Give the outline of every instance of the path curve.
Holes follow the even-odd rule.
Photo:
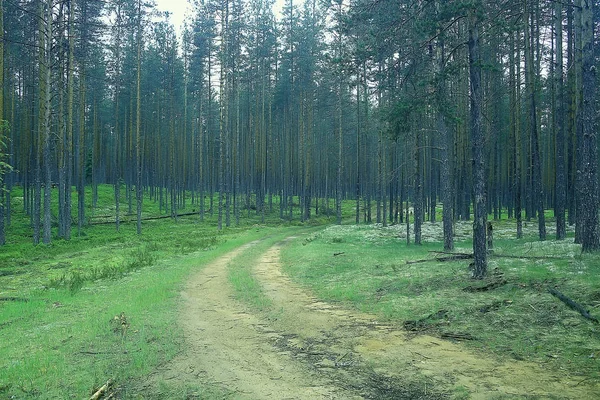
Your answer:
[[[529,362],[513,360],[505,362],[466,349],[460,344],[426,335],[408,337],[404,330],[388,324],[379,322],[375,316],[349,310],[323,302],[313,296],[305,289],[295,284],[281,271],[280,253],[283,242],[270,248],[255,267],[256,274],[266,293],[275,303],[274,307],[283,309],[290,320],[281,324],[281,329],[297,335],[297,342],[312,343],[313,352],[317,347],[316,342],[329,349],[329,357],[342,357],[354,360],[355,366],[368,366],[371,371],[367,378],[379,380],[385,378],[390,389],[395,385],[406,388],[412,382],[431,382],[445,397],[454,393],[457,387],[467,388],[472,399],[515,398],[594,399],[600,391],[600,384],[583,384],[581,377],[570,376],[563,371],[549,370],[544,366]],[[434,394],[425,395],[425,391],[415,393],[412,387],[406,398],[419,394],[429,398]],[[323,369],[330,368],[332,364],[325,362]],[[383,398],[400,398],[392,396]]]
[[[179,319],[185,333],[185,351],[159,370],[152,379],[155,383],[162,381],[185,383],[201,382],[205,384],[221,386],[234,393],[237,397],[251,399],[307,399],[357,398],[351,394],[334,386],[300,363],[291,361],[286,353],[270,345],[278,333],[265,330],[265,323],[259,317],[244,311],[244,307],[235,300],[227,277],[227,266],[236,257],[258,243],[253,241],[219,258],[191,277],[181,294],[183,302]]]
[[[219,258],[191,277],[181,294],[183,302],[179,319],[185,334],[185,351],[155,373],[152,379],[156,383],[162,381],[185,383],[199,382],[221,386],[234,392],[238,399],[434,399],[451,397],[459,386],[467,388],[473,399],[504,398],[552,398],[585,399],[592,398],[599,388],[580,385],[576,381],[532,363],[516,361],[503,363],[466,350],[460,345],[428,336],[409,338],[398,328],[378,321],[374,316],[346,309],[320,301],[307,290],[293,283],[281,270],[280,250],[290,238],[273,246],[261,255],[253,270],[265,293],[273,301],[275,313],[264,315],[247,312],[242,304],[235,300],[227,277],[229,263],[258,242],[247,244]]]

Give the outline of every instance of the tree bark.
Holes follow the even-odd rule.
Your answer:
[[[528,80],[529,100],[531,147],[531,177],[533,185],[531,189],[531,208],[537,207],[538,231],[540,240],[545,240],[546,236],[543,187],[540,156],[538,127],[537,104],[537,97],[536,88],[537,76],[535,64],[535,48],[534,44],[535,32],[534,10],[529,10],[529,28],[525,33],[526,44],[525,65],[527,70]]]
[[[141,123],[141,67],[142,27],[141,23],[142,15],[142,4],[141,0],[138,0],[137,7],[137,33],[136,31],[137,59],[136,88],[136,126],[135,139],[136,169],[136,207],[137,223],[136,227],[138,236],[142,234],[142,203],[143,199],[142,182],[142,158]]]
[[[4,22],[4,7],[3,0],[0,0],[0,246],[4,245],[6,243],[5,234],[5,210],[4,201],[5,179],[5,174],[4,167],[1,163],[5,161],[5,150],[6,146],[5,139],[4,106]]]
[[[562,3],[558,0],[555,4],[555,40],[556,46],[555,79],[556,107],[554,111],[554,116],[556,136],[555,199],[556,237],[558,241],[566,238],[566,223],[565,219],[566,197],[567,185],[565,167],[565,129],[564,106],[563,61],[563,48],[562,43],[563,39],[562,28]]]
[[[481,64],[478,20],[472,15],[469,22],[469,38],[468,43],[471,108],[470,112],[473,167],[474,217],[473,228],[473,239],[474,265],[473,278],[482,279],[487,273],[486,225],[487,217],[485,182],[485,143],[482,124],[482,113],[483,95],[481,83]]]
[[[597,128],[595,103],[596,99],[596,68],[594,62],[594,41],[593,0],[580,0],[581,14],[582,38],[582,134],[583,140],[581,158],[581,176],[582,182],[581,189],[582,237],[581,235],[582,251],[587,252],[593,252],[600,250],[600,240],[598,226],[598,194],[597,189],[598,185],[597,168]]]

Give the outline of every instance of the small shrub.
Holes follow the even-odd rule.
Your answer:
[[[96,266],[86,271],[75,270],[69,274],[63,274],[59,277],[50,279],[46,287],[51,288],[67,288],[73,294],[77,293],[84,285],[87,282],[91,282],[102,279],[118,279],[124,276],[131,271],[135,271],[154,264],[157,258],[154,252],[157,247],[155,244],[150,244],[132,251],[129,258],[119,265]]]
[[[146,246],[137,249],[132,252],[130,258],[124,262],[123,267],[123,272],[135,271],[145,267],[150,266],[156,261],[157,257],[153,253],[151,246]]]
[[[87,280],[84,274],[79,272],[80,271],[76,271],[72,272],[71,276],[68,280],[68,288],[70,292],[72,295],[76,293],[82,288],[84,284]]]

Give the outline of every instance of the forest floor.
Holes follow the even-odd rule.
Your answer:
[[[480,399],[521,398],[592,399],[597,395],[599,387],[592,382],[581,382],[566,373],[535,362],[502,358],[466,346],[458,341],[422,334],[411,334],[397,324],[382,321],[373,315],[348,308],[343,305],[319,300],[309,289],[294,282],[282,271],[281,249],[291,242],[301,240],[302,234],[264,247],[247,267],[269,303],[266,309],[248,306],[240,302],[231,283],[231,264],[262,244],[260,240],[240,247],[215,260],[190,278],[181,293],[179,322],[183,328],[185,339],[184,350],[172,360],[157,369],[133,390],[149,398],[161,398],[174,388],[199,384],[223,388],[227,398],[254,399],[414,399],[467,398]],[[192,390],[187,397],[197,398]]]

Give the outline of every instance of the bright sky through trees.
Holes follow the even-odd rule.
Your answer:
[[[190,10],[191,8],[188,0],[156,0],[157,8],[162,11],[169,11],[171,14],[170,19],[177,31],[180,32],[182,26],[185,20],[187,14],[191,14]]]
[[[167,11],[171,13],[170,20],[174,26],[176,31],[179,34],[186,18],[192,18],[191,7],[189,0],[156,0],[157,8],[161,11]],[[279,17],[285,1],[283,0],[276,0],[274,6],[274,11],[276,16]],[[301,4],[301,0],[296,3]]]

